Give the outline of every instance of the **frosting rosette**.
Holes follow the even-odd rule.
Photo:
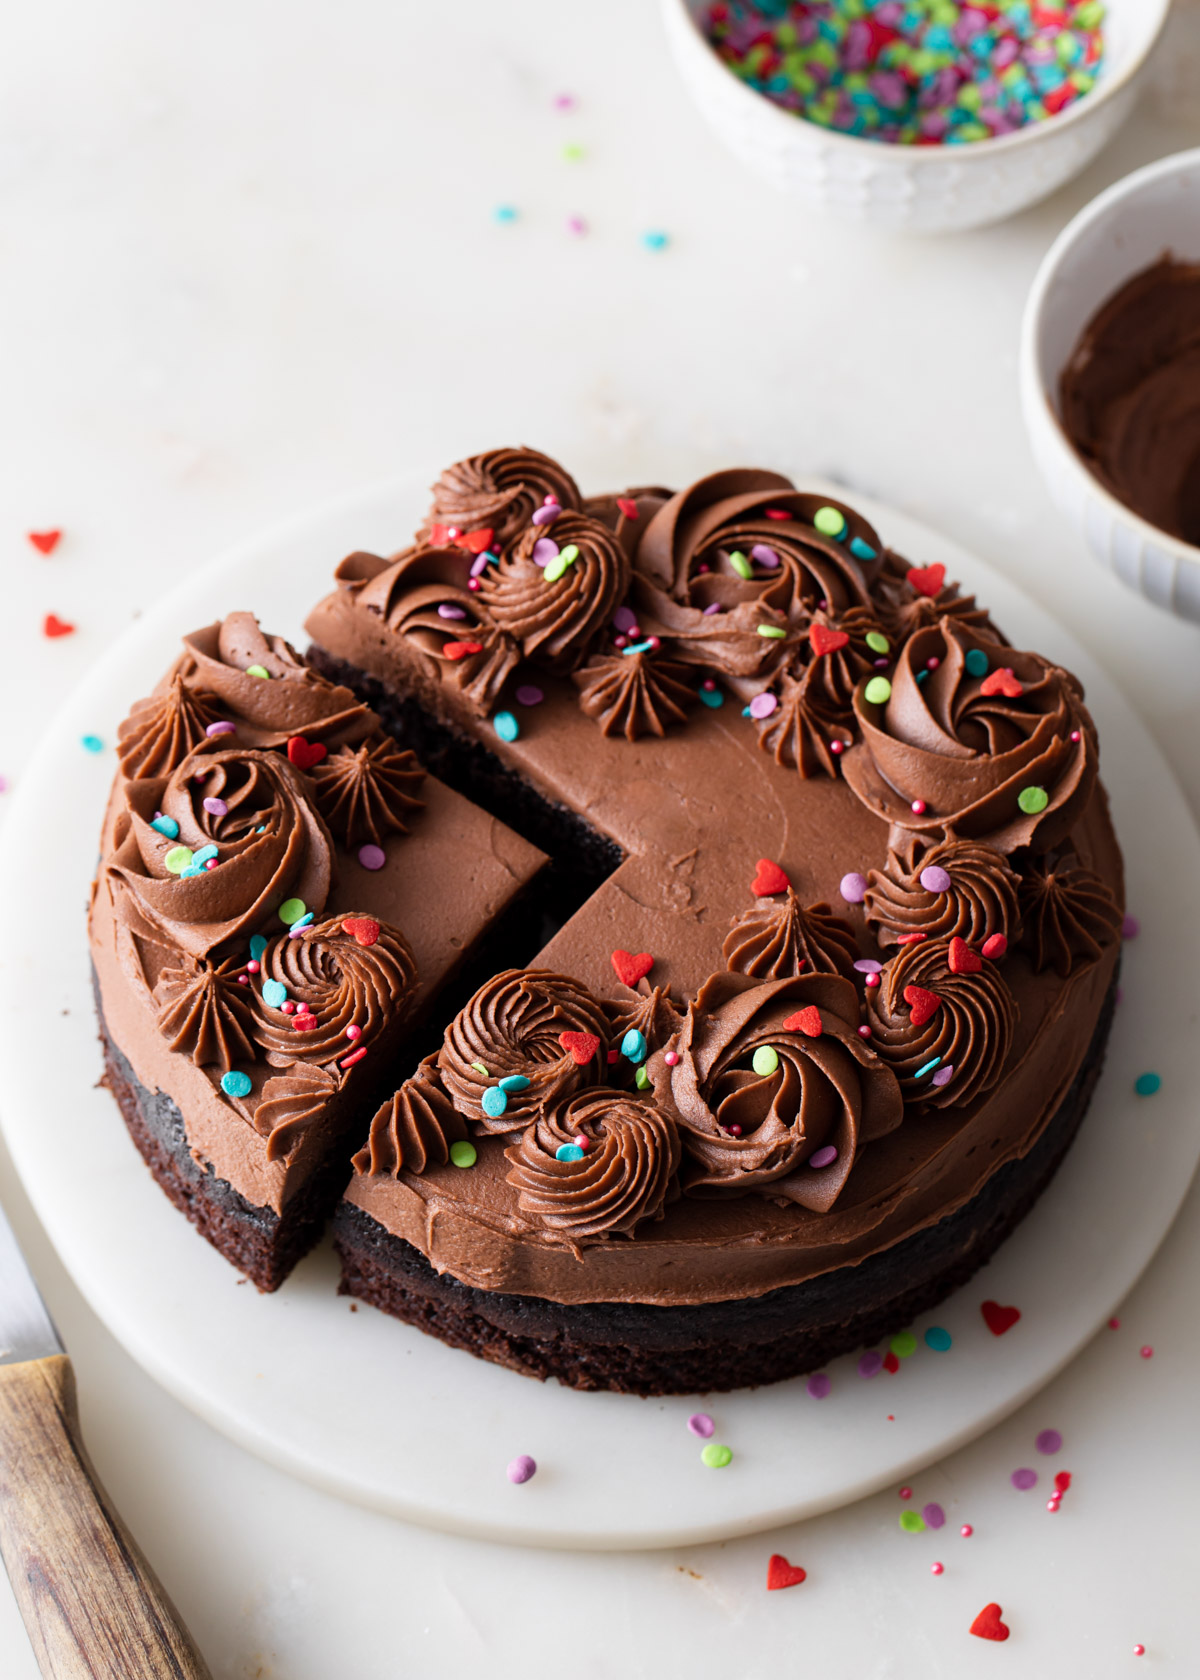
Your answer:
[[[853,980],[855,960],[859,957],[858,943],[853,928],[824,902],[803,907],[790,885],[784,899],[765,899],[734,922],[723,943],[722,954],[729,970],[760,979],[783,979],[801,974],[837,974]]]
[[[109,874],[121,883],[119,898],[188,955],[202,959],[218,945],[263,926],[286,898],[297,897],[316,915],[324,905],[333,875],[333,846],[327,828],[310,802],[304,777],[279,753],[223,747],[226,737],[216,737],[193,753],[168,777],[125,782],[126,812],[118,819],[115,850],[108,861]]]
[[[904,640],[920,629],[932,627],[945,615],[957,619],[994,641],[1007,646],[1007,639],[994,625],[986,609],[979,606],[974,596],[962,594],[958,582],[945,582],[945,567],[940,563],[927,567],[916,567],[896,552],[888,549],[872,589],[877,611],[898,640]]]
[[[345,847],[358,846],[368,841],[380,846],[390,833],[406,833],[413,814],[423,806],[417,794],[426,774],[411,751],[399,749],[388,737],[381,733],[356,746],[342,746],[314,766],[309,773],[314,784],[317,806],[329,827]]]
[[[484,1132],[500,1134],[523,1128],[543,1110],[578,1090],[599,1083],[605,1070],[609,1028],[601,1004],[577,981],[552,971],[512,969],[497,974],[479,989],[447,1029],[437,1059],[438,1075],[458,1110]]]
[[[480,577],[479,599],[495,625],[521,648],[526,658],[563,675],[578,668],[628,590],[630,573],[628,557],[612,532],[603,524],[582,514],[565,512],[549,526],[529,525],[514,546]]]
[[[981,943],[997,934],[1012,943],[1022,928],[1018,897],[1019,878],[1002,853],[980,842],[949,840],[922,850],[911,868],[898,853],[891,853],[884,871],[870,870],[863,911],[880,947],[885,948],[920,937],[931,939],[958,937],[969,944]]]
[[[936,627],[916,632],[904,646],[890,679],[865,680],[853,702],[863,742],[843,755],[844,778],[865,805],[898,829],[931,835],[983,840],[1006,855],[1024,845],[1042,851],[1059,843],[1085,812],[1097,778],[1097,736],[1077,679],[1038,656],[1001,646],[954,619],[942,618]],[[886,698],[870,694],[871,680],[881,680]]]
[[[604,737],[621,736],[631,742],[645,735],[664,737],[668,726],[686,721],[686,709],[698,701],[694,670],[681,663],[640,651],[607,656],[593,656],[582,668],[573,673],[581,710],[598,724]]]
[[[612,530],[632,560],[642,533],[657,510],[675,494],[671,489],[660,486],[637,486],[618,492],[611,492],[584,499],[582,511],[591,517],[598,519]]]
[[[781,765],[791,765],[806,779],[822,774],[836,775],[840,753],[855,739],[853,697],[857,685],[891,649],[891,641],[872,612],[856,605],[837,615],[822,611],[815,612],[790,668],[780,677],[776,707],[761,724],[758,744]]]
[[[306,665],[283,637],[265,635],[251,612],[236,612],[214,624],[184,637],[185,679],[190,686],[215,697],[225,717],[236,724],[236,739],[241,746],[280,747],[296,735],[329,745],[362,739],[376,726],[372,712],[348,689],[334,684]]]
[[[603,1087],[576,1093],[531,1127],[505,1152],[511,1167],[506,1180],[517,1189],[519,1209],[550,1236],[569,1243],[632,1234],[638,1223],[661,1216],[682,1157],[676,1124],[651,1101]]]
[[[749,976],[723,972],[708,979],[690,1006],[684,1025],[669,1047],[679,1058],[669,1067],[662,1052],[653,1058],[649,1069],[658,1105],[679,1124],[690,1161],[684,1172],[684,1188],[690,1195],[737,1194],[753,1191],[823,1213],[835,1204],[861,1147],[900,1125],[903,1109],[897,1080],[858,1035],[859,1005],[853,985],[837,976],[810,976],[761,982]]]
[[[260,960],[259,985],[253,990],[256,1012],[254,1035],[273,1067],[305,1062],[348,1068],[376,1045],[387,1029],[403,1020],[416,988],[417,966],[408,943],[398,929],[371,917],[349,911],[278,937],[265,947]]]
[[[226,1072],[242,1061],[254,1062],[256,1054],[252,1041],[253,1011],[247,988],[237,981],[245,965],[232,957],[223,961],[194,961],[184,958],[182,966],[167,966],[160,973],[153,990],[157,1025],[171,1050],[189,1055],[197,1066],[217,1064]]]
[[[1070,853],[1028,859],[1023,871],[1018,894],[1025,920],[1023,946],[1036,973],[1051,967],[1064,980],[1076,968],[1095,962],[1106,948],[1120,937],[1123,913],[1108,885]]]
[[[906,1105],[918,1108],[957,1108],[970,1102],[997,1083],[1011,1047],[1018,1006],[997,965],[958,941],[938,940],[907,945],[885,965],[879,986],[867,994],[867,1015],[873,1049],[897,1077]]]
[[[608,1077],[613,1084],[625,1087],[635,1085],[638,1070],[655,1051],[663,1047],[682,1025],[683,1018],[667,988],[653,987],[643,980],[639,989],[620,1001],[604,1000],[602,1007],[610,1025],[609,1042],[617,1054],[617,1060],[609,1064]]]
[[[118,758],[122,774],[129,779],[169,775],[206,737],[207,727],[220,719],[219,703],[216,696],[198,687],[190,688],[177,668],[162,689],[135,704],[129,716],[118,726]]]
[[[267,1156],[269,1161],[285,1159],[298,1147],[307,1133],[326,1116],[330,1099],[339,1087],[337,1077],[319,1064],[295,1063],[280,1074],[266,1080],[253,1114],[254,1128],[268,1139]]]
[[[583,501],[574,479],[559,463],[537,451],[522,447],[496,449],[463,460],[445,469],[432,489],[432,502],[424,531],[435,543],[445,539],[435,526],[458,532],[491,529],[491,547],[498,553],[510,545],[527,527],[535,512],[550,499],[566,510],[579,510]]]
[[[353,1158],[354,1172],[360,1176],[398,1176],[404,1171],[420,1175],[429,1167],[443,1166],[449,1161],[451,1144],[467,1139],[467,1126],[442,1087],[438,1076],[436,1054],[422,1060],[415,1073],[386,1100],[373,1117],[366,1145]]]

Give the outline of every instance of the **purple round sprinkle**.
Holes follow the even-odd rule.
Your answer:
[[[814,1398],[820,1400],[826,1398],[831,1390],[831,1380],[826,1373],[816,1373],[809,1377],[806,1385],[808,1393]]]
[[[853,965],[856,971],[865,974],[882,972],[882,964],[876,959],[863,958],[855,961]]]
[[[857,1369],[860,1377],[866,1379],[876,1376],[883,1366],[883,1360],[882,1355],[875,1351],[868,1351],[859,1358]]]
[[[556,558],[560,552],[557,544],[551,537],[541,537],[533,544],[532,555],[533,562],[543,568]]]
[[[1061,1450],[1063,1443],[1062,1433],[1055,1429],[1045,1429],[1038,1434],[1035,1441],[1035,1445],[1038,1452],[1047,1455],[1052,1455],[1057,1453]]]
[[[931,1084],[939,1088],[945,1086],[953,1076],[954,1068],[951,1063],[938,1068],[932,1077]]]
[[[637,618],[633,610],[628,605],[621,605],[614,613],[612,622],[618,631],[624,634],[632,632],[637,626]]]
[[[886,669],[889,663],[888,657],[880,657],[874,660],[874,665],[876,669]]]
[[[211,815],[221,817],[227,814],[228,806],[224,800],[209,796],[202,801],[203,809]]]
[[[707,1439],[713,1435],[715,1426],[712,1418],[708,1414],[698,1413],[691,1415],[687,1421],[687,1427],[692,1434],[698,1437]]]
[[[951,887],[951,877],[946,870],[938,866],[929,866],[922,870],[919,879],[923,888],[930,893],[940,894],[949,891]]]
[[[1034,1487],[1038,1480],[1038,1473],[1030,1468],[1019,1468],[1013,1472],[1010,1479],[1013,1487],[1021,1491],[1026,1491]]]
[[[842,877],[839,890],[844,901],[853,904],[858,904],[864,901],[868,885],[866,878],[859,872],[849,872]]]
[[[921,1513],[927,1526],[932,1529],[939,1529],[945,1524],[946,1518],[945,1513],[941,1505],[932,1501],[924,1506]]]
[[[703,616],[711,616],[720,613],[722,610],[720,603],[714,602],[703,608]]]
[[[376,871],[383,868],[386,860],[384,850],[377,845],[369,843],[363,845],[358,852],[358,861],[363,868],[372,871]]]
[[[457,620],[464,620],[467,616],[466,610],[462,606],[452,603],[442,603],[437,607],[438,614],[442,619]]]
[[[301,928],[294,927],[289,930],[288,937],[293,940],[301,938],[306,930]]]
[[[559,516],[562,510],[559,504],[554,503],[541,506],[532,514],[532,523],[538,527],[551,525]]]
[[[1135,916],[1127,914],[1123,919],[1121,929],[1122,939],[1133,939],[1137,937],[1140,931],[1140,923]]]
[[[486,571],[491,558],[486,550],[477,555],[470,568],[470,577],[475,578],[480,576]]]
[[[775,695],[769,692],[764,692],[755,696],[749,703],[749,712],[753,718],[761,720],[770,717],[777,709],[778,701]]]
[[[832,1164],[838,1158],[838,1149],[832,1145],[827,1145],[815,1152],[810,1158],[809,1165],[814,1168],[820,1169]]]
[[[523,1484],[533,1477],[537,1469],[536,1461],[530,1456],[526,1454],[521,1454],[508,1464],[507,1471],[507,1477],[513,1484]]]
[[[525,706],[534,706],[540,704],[544,699],[544,692],[535,685],[523,685],[517,688],[515,697],[518,702]]]
[[[768,569],[777,569],[780,563],[778,554],[773,548],[764,544],[754,544],[750,550],[750,558],[761,566]]]
[[[235,733],[236,727],[232,721],[222,720],[211,724],[206,727],[206,736],[211,738],[227,734]]]

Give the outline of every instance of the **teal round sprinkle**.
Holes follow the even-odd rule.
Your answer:
[[[284,901],[278,912],[279,920],[289,927],[300,920],[306,913],[307,907],[299,897],[293,897]]]
[[[635,1078],[635,1085],[640,1090],[645,1090],[651,1087],[651,1081],[646,1069],[644,1066],[639,1066],[636,1071]]]
[[[514,223],[518,217],[518,211],[513,205],[503,204],[496,207],[493,211],[493,220],[502,225]]]
[[[250,940],[251,960],[260,961],[267,947],[267,939],[261,935],[253,935]]]
[[[98,754],[104,749],[104,743],[102,738],[93,734],[88,734],[81,737],[81,744],[86,751],[93,754]]]
[[[940,1065],[942,1058],[939,1056],[931,1059],[921,1066],[916,1072],[913,1077],[916,1079],[921,1079],[927,1074],[931,1073]]]
[[[729,555],[730,567],[742,578],[749,581],[753,576],[753,567],[745,554],[739,551],[735,551]]]
[[[287,986],[282,982],[275,979],[268,979],[263,983],[262,992],[263,1001],[268,1007],[278,1008],[287,1000]]]
[[[466,1140],[459,1140],[452,1144],[450,1150],[450,1160],[458,1168],[465,1169],[474,1165],[477,1160],[477,1150],[471,1142]]]
[[[209,844],[195,851],[193,855],[193,863],[202,865],[210,859],[215,859],[218,855],[218,848],[213,844]]]
[[[642,235],[642,245],[649,250],[658,251],[665,249],[669,243],[669,235],[659,230],[651,230]]]
[[[840,538],[846,530],[847,523],[844,515],[836,507],[824,506],[817,510],[813,520],[814,527],[822,534],[835,538]]]
[[[179,824],[175,819],[165,816],[159,816],[154,819],[150,826],[166,838],[172,840],[177,839],[179,832]]]
[[[864,697],[869,703],[879,705],[885,704],[890,698],[892,690],[890,682],[882,676],[877,676],[869,680],[864,690]]]
[[[500,1079],[498,1083],[499,1089],[509,1094],[520,1092],[529,1088],[531,1082],[528,1077],[520,1075],[511,1075]]]
[[[967,672],[971,675],[977,677],[983,677],[988,673],[989,664],[988,656],[979,648],[968,650],[964,661]]]
[[[861,560],[870,561],[877,558],[877,551],[862,538],[855,536],[851,541],[849,546],[852,554]]]
[[[314,919],[314,914],[311,910],[307,912],[291,925],[293,931],[302,929],[310,925]]]
[[[725,696],[719,688],[708,689],[701,687],[699,691],[699,697],[702,703],[713,709],[718,709],[724,704]]]
[[[926,682],[931,674],[928,669],[921,669],[916,676],[916,681],[919,686]]]
[[[500,1086],[487,1088],[482,1095],[481,1104],[484,1114],[491,1118],[498,1118],[504,1114],[508,1105],[508,1095]]]
[[[654,650],[652,640],[648,639],[637,643],[626,646],[622,651],[625,656],[632,656],[637,654]]]
[[[756,628],[757,634],[761,637],[768,639],[784,639],[786,635],[785,628],[760,623]]]
[[[873,651],[881,655],[889,653],[890,645],[888,638],[879,631],[869,631],[865,637],[866,645]]]
[[[722,1468],[727,1466],[731,1463],[733,1456],[732,1450],[726,1445],[710,1442],[702,1450],[700,1455],[702,1463],[708,1468]]]
[[[1137,1094],[1144,1097],[1156,1094],[1161,1086],[1161,1078],[1157,1073],[1147,1072],[1138,1076],[1135,1082],[1134,1089]]]
[[[497,734],[501,739],[507,742],[515,741],[520,733],[520,727],[516,717],[511,711],[501,711],[496,714],[493,720],[494,727]]]
[[[193,864],[193,854],[191,849],[184,844],[173,848],[167,852],[163,860],[165,868],[172,874],[181,875]]]
[[[899,1359],[909,1358],[917,1349],[917,1341],[915,1336],[910,1330],[899,1333],[890,1340],[890,1350]]]
[[[562,1144],[555,1151],[555,1159],[562,1162],[575,1162],[583,1159],[584,1153],[583,1149],[577,1144]]]
[[[1034,815],[1038,814],[1046,809],[1049,803],[1049,796],[1046,790],[1039,786],[1031,786],[1021,790],[1018,796],[1017,802],[1020,809],[1025,814]]]
[[[925,1522],[920,1513],[914,1510],[904,1510],[899,1517],[899,1523],[902,1530],[908,1533],[918,1533],[924,1530],[926,1526]]]
[[[947,1330],[939,1326],[932,1326],[924,1334],[924,1341],[931,1350],[940,1353],[949,1351],[952,1345],[952,1336]]]
[[[623,1037],[621,1045],[621,1054],[632,1063],[637,1064],[645,1061],[648,1051],[646,1037],[638,1029],[630,1029]]]
[[[221,1081],[221,1087],[224,1093],[235,1098],[244,1098],[252,1091],[252,1078],[245,1072],[238,1070],[231,1070],[223,1075]]]
[[[755,1051],[752,1058],[752,1066],[754,1073],[762,1077],[770,1076],[778,1070],[779,1062],[778,1052],[770,1045],[761,1045]]]

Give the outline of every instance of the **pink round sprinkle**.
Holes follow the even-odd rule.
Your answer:
[[[509,1480],[515,1484],[523,1484],[529,1480],[535,1475],[537,1468],[536,1462],[530,1455],[522,1454],[509,1463],[506,1474]]]
[[[464,620],[467,616],[466,609],[455,603],[442,603],[437,607],[438,614],[441,618],[451,620]]]
[[[1037,1472],[1030,1468],[1022,1467],[1013,1472],[1010,1478],[1012,1485],[1019,1490],[1024,1491],[1031,1489],[1036,1485],[1038,1478]]]
[[[708,562],[700,562],[696,568],[697,574],[710,574],[711,568]]]
[[[702,1413],[694,1413],[687,1419],[687,1427],[692,1434],[698,1437],[707,1439],[713,1435],[715,1426],[714,1422],[710,1415]]]
[[[809,1377],[806,1385],[807,1391],[814,1399],[821,1400],[827,1397],[831,1390],[831,1380],[826,1373],[816,1373]]]
[[[227,814],[228,806],[224,800],[214,797],[207,797],[202,800],[203,809],[210,814],[221,817]]]
[[[635,630],[637,625],[636,617],[632,609],[627,604],[618,607],[614,613],[612,622],[619,631],[629,633]]]
[[[858,1027],[857,1031],[859,1036],[865,1039],[869,1039],[872,1035],[872,1030],[869,1025],[863,1024]]]
[[[1048,1455],[1056,1454],[1062,1449],[1063,1441],[1062,1433],[1055,1429],[1045,1429],[1038,1434],[1035,1441],[1036,1450],[1040,1453]]]
[[[515,697],[519,704],[526,706],[535,706],[542,703],[544,699],[544,693],[538,686],[527,684],[517,688]]]
[[[844,750],[844,743],[837,739],[832,739],[829,744],[830,750],[835,756],[840,756]]]
[[[472,592],[478,592],[481,587],[479,577],[472,575],[468,580],[467,588]]]
[[[950,890],[952,884],[950,875],[945,869],[938,866],[929,866],[922,870],[919,879],[923,888],[930,893],[941,894]]]
[[[1149,1345],[1141,1346],[1140,1352],[1140,1356],[1145,1359],[1151,1358],[1154,1352],[1153,1347]]]
[[[940,1576],[944,1571],[944,1565],[940,1562],[935,1561],[931,1566],[931,1573],[936,1576]]]
[[[868,989],[876,989],[880,984],[880,976],[877,972],[866,975],[865,984]]]
[[[928,659],[926,663],[926,668],[931,671],[937,670],[940,664],[940,660],[936,655]]]
[[[769,692],[764,692],[755,696],[749,704],[750,715],[756,719],[765,719],[771,716],[776,710],[778,706],[778,701],[775,695]]]
[[[1122,920],[1121,933],[1123,939],[1133,939],[1137,937],[1140,931],[1140,923],[1134,915],[1126,914]]]
[[[849,872],[841,878],[839,889],[841,896],[846,903],[857,904],[864,901],[868,885],[866,878],[860,872]]]
[[[361,1037],[362,1033],[362,1029],[359,1025],[352,1023],[345,1030],[345,1036],[349,1041],[354,1041]]]
[[[591,1140],[584,1134],[577,1134],[573,1141],[585,1154],[591,1146]]]
[[[869,1379],[875,1376],[883,1368],[883,1358],[878,1352],[868,1351],[860,1357],[857,1368],[859,1376],[864,1379]]]
[[[622,634],[618,634],[613,638],[615,647],[622,649],[628,645],[628,637]]]
[[[543,498],[543,506],[548,507],[559,505],[556,493],[550,491],[545,494]]]
[[[945,1086],[953,1076],[954,1068],[952,1064],[948,1064],[936,1070],[931,1079],[931,1084],[939,1088]]]
[[[873,662],[876,669],[886,669],[890,661],[885,657],[879,657]]]
[[[899,1497],[903,1500],[909,1500],[912,1496],[912,1490],[911,1486],[904,1485],[899,1490]]]
[[[911,807],[913,814],[920,816],[924,814],[927,808],[925,800],[917,799],[912,802]]]
[[[732,1123],[726,1128],[733,1137],[741,1137],[743,1128],[737,1123]]]
[[[710,677],[704,679],[701,685],[704,690],[711,692],[716,689],[716,680]]]
[[[1108,1320],[1108,1327],[1112,1330],[1117,1330],[1120,1326],[1120,1321],[1119,1317],[1113,1317]]]
[[[282,1012],[288,1015],[294,1014],[296,1007],[295,1002],[291,1000],[286,1000],[281,1006]]]
[[[1058,1511],[1061,1501],[1060,1496],[1054,1495],[1047,1501],[1046,1510],[1052,1514]]]
[[[216,868],[219,860],[215,859],[208,859],[205,863],[205,869],[210,871]]]
[[[367,870],[376,871],[383,868],[386,861],[385,853],[380,846],[370,843],[366,843],[360,848],[357,855],[360,865]]]
[[[838,1158],[838,1149],[832,1145],[827,1145],[815,1152],[810,1158],[810,1166],[818,1170],[830,1165]]]
[[[963,1537],[969,1537],[974,1533],[972,1525],[968,1524],[964,1524],[960,1529],[960,1535]]]
[[[577,215],[567,217],[566,225],[569,232],[576,236],[584,236],[588,230],[588,225],[585,219]]]
[[[210,738],[236,732],[236,725],[231,721],[224,720],[213,723],[206,727],[206,736]]]
[[[1136,1643],[1133,1648],[1133,1654],[1139,1656],[1145,1654],[1146,1647],[1141,1643]]]
[[[1081,732],[1077,730],[1071,732],[1070,739],[1073,743],[1078,743],[1081,739]]]
[[[238,983],[245,985],[249,985],[249,975],[243,974],[238,976]]]
[[[257,974],[260,970],[260,962],[256,959],[251,959],[246,965],[247,971],[251,974]]]
[[[647,638],[648,651],[653,652],[658,652],[661,647],[661,640],[656,636],[653,635]]]
[[[669,1066],[674,1066],[678,1064],[680,1058],[677,1052],[673,1051],[668,1051],[664,1053],[664,1062]]]
[[[921,1513],[928,1527],[936,1530],[944,1526],[946,1519],[943,1507],[935,1501],[924,1505]]]

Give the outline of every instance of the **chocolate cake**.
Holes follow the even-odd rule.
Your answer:
[[[200,634],[126,727],[91,926],[112,1085],[155,1175],[222,1251],[269,1288],[318,1232],[334,1187],[347,1186],[333,1220],[345,1291],[478,1356],[575,1386],[661,1394],[779,1380],[895,1332],[968,1278],[1027,1211],[1062,1159],[1087,1107],[1107,1038],[1119,948],[1122,867],[1097,770],[1097,736],[1076,679],[1039,655],[1019,651],[939,567],[910,565],[848,504],[806,494],[769,471],[720,472],[678,493],[650,487],[585,500],[565,468],[523,448],[497,451],[449,468],[411,545],[391,557],[353,553],[309,619],[308,667],[239,614]]]

